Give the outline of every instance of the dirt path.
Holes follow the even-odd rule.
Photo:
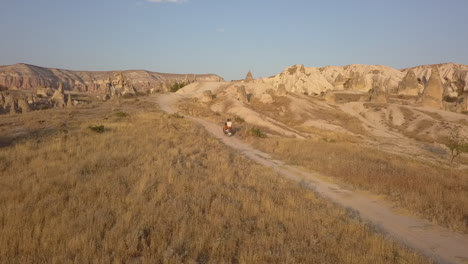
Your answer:
[[[323,180],[318,173],[310,173],[286,164],[279,160],[275,160],[268,154],[257,150],[235,137],[226,137],[222,132],[221,126],[198,118],[187,117],[201,125],[210,133],[227,145],[237,150],[255,162],[274,169],[281,176],[294,181],[330,200],[342,206],[358,213],[363,220],[367,221],[392,238],[432,258],[438,263],[468,263],[468,236],[455,233],[445,228],[439,227],[425,220],[398,214],[385,203],[362,194],[359,194]],[[164,94],[155,98],[161,109],[169,113],[176,113],[175,104],[184,96],[175,94]]]

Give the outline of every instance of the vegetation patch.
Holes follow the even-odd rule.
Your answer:
[[[184,118],[184,116],[178,112],[174,113],[170,115],[171,118],[182,119]]]
[[[94,109],[77,109],[65,135],[48,135],[19,141],[14,146],[0,147],[0,263],[265,263],[430,263],[427,259],[389,240],[372,228],[361,223],[345,210],[319,197],[314,193],[278,176],[273,170],[254,163],[238,153],[226,150],[226,146],[195,124],[185,119],[174,119],[159,111],[153,103],[145,104],[128,101],[123,103],[122,110],[132,112],[132,118],[125,122],[110,119],[102,125],[113,127],[112,133],[82,135],[81,125],[107,116],[114,102],[103,104]],[[55,110],[48,115],[38,115],[50,124],[55,123],[58,127],[69,118],[67,111]]]
[[[252,145],[265,152],[271,153],[290,164],[302,166],[312,171],[316,171],[338,179],[355,187],[363,189],[379,194],[386,195],[390,200],[416,214],[441,225],[456,231],[468,233],[468,223],[466,219],[468,212],[468,174],[464,171],[456,170],[443,166],[423,162],[410,158],[384,152],[374,149],[343,141],[332,143],[319,140],[309,140],[268,138],[264,140],[248,140]]]
[[[105,128],[104,125],[90,125],[88,128],[92,131],[96,132],[97,133],[101,133],[105,132]]]
[[[262,138],[267,138],[266,132],[265,134],[263,131],[256,127],[253,127],[249,129],[249,134],[255,137]]]
[[[178,81],[174,83],[169,87],[169,88],[171,92],[175,93],[176,92],[180,89],[184,87],[189,84],[191,83],[188,81]]]
[[[125,112],[119,111],[115,113],[115,117],[116,116],[120,118],[124,118],[129,116],[129,114]]]
[[[238,116],[235,116],[234,119],[235,122],[241,124],[245,123],[245,120],[242,118]]]

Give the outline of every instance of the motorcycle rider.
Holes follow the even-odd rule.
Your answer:
[[[224,125],[224,128],[223,129],[225,133],[232,133],[232,122],[230,118],[228,118]]]

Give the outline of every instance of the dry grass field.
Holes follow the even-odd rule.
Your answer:
[[[268,138],[264,139],[250,138],[249,142],[257,148],[273,154],[288,163],[298,165],[334,177],[343,183],[378,194],[383,194],[400,207],[408,209],[409,211],[453,230],[468,233],[468,171],[455,169],[445,166],[428,163],[407,157],[383,152],[376,149],[364,147],[359,144],[346,141],[334,140],[330,141],[309,139],[303,140],[280,138]]]
[[[248,160],[209,136],[204,130],[185,119],[160,112],[154,105],[132,99],[73,109],[40,111],[21,115],[0,117],[1,142],[0,159],[0,263],[425,263],[429,261],[388,240],[368,226],[364,225],[345,210],[319,198],[313,193],[280,178],[274,172]],[[310,149],[292,154],[286,151],[295,143],[280,140],[259,142],[284,151],[289,160],[304,162],[304,157],[296,159],[295,155],[310,154]],[[448,187],[439,187],[436,191],[451,188],[450,197],[466,192],[466,187],[452,187],[451,179],[461,175],[455,174],[443,181]],[[459,214],[460,209],[455,202],[450,209]],[[388,163],[381,161],[379,167],[386,168]],[[338,161],[340,169],[345,167],[344,161]],[[393,184],[394,180],[389,180],[381,185]],[[406,193],[395,187],[394,192]],[[433,203],[437,208],[441,203]]]

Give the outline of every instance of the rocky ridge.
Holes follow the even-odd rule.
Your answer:
[[[4,87],[12,90],[31,90],[35,91],[38,89],[51,88],[55,90],[62,84],[64,91],[87,92],[97,94],[104,94],[108,92],[109,83],[118,83],[121,75],[126,77],[130,85],[134,88],[136,92],[146,92],[151,90],[156,91],[166,91],[170,85],[176,82],[217,81],[223,81],[223,79],[217,75],[213,74],[173,74],[153,72],[142,70],[110,71],[76,71],[42,67],[20,63],[20,64],[0,66],[0,87]]]

